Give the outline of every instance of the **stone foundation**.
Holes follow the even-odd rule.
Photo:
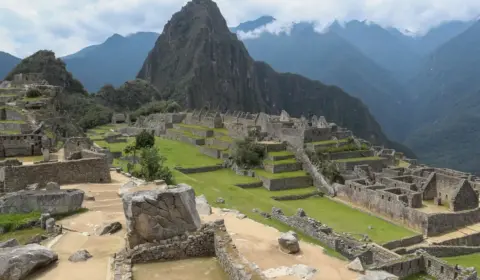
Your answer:
[[[224,168],[223,167],[222,165],[212,165],[214,166],[209,166],[197,167],[189,168],[175,167],[175,169],[185,174],[191,174],[209,172],[216,171]]]
[[[280,178],[276,179],[258,176],[261,181],[263,182],[263,186],[270,191],[275,191],[292,189],[305,188],[309,187],[313,185],[312,178],[309,176],[305,176],[286,178]]]
[[[295,163],[275,164],[264,164],[264,167],[265,171],[272,173],[276,173],[291,172],[297,171],[302,169],[302,164],[297,162],[293,162]]]
[[[0,213],[28,213],[35,212],[55,214],[61,214],[73,212],[79,210],[83,202],[84,192],[80,190],[73,190],[39,191],[25,191],[7,194],[0,198]]]

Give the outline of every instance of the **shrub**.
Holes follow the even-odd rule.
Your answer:
[[[30,88],[26,93],[26,97],[29,98],[34,98],[42,96],[42,94],[39,89],[34,88]]]
[[[144,129],[141,133],[136,136],[135,141],[135,147],[137,150],[146,148],[150,148],[154,146],[155,144],[155,138],[153,134],[154,133],[150,133],[145,130]]]
[[[167,167],[165,165],[166,158],[160,155],[159,151],[154,147],[151,147],[142,149],[141,154],[140,164],[141,168],[137,175],[142,178],[148,181],[152,181],[158,179],[163,179],[168,184],[173,184],[173,175],[170,169]]]
[[[246,139],[236,141],[233,149],[232,156],[233,159],[237,165],[247,168],[251,168],[259,166],[262,162],[266,155],[264,147],[256,143],[256,141],[251,137],[244,138]]]

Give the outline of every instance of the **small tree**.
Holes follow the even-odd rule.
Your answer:
[[[135,144],[129,144],[131,145],[127,145],[124,149],[124,153],[127,155],[129,155],[133,154],[133,161],[134,163],[128,162],[127,167],[127,172],[130,173],[131,173],[132,169],[134,166],[135,161],[136,153],[136,149]]]
[[[159,151],[154,147],[150,147],[142,149],[141,156],[140,164],[141,166],[141,170],[139,175],[148,181],[152,181],[158,179],[163,179],[168,184],[173,184],[173,175],[168,167],[165,166],[166,158],[160,155]]]
[[[34,98],[39,97],[43,94],[36,88],[30,88],[26,93],[26,97],[30,98]]]
[[[136,136],[135,143],[135,148],[138,150],[142,149],[149,148],[153,147],[155,144],[155,138],[152,131],[152,133],[150,133],[145,130],[144,129],[141,133]]]
[[[256,143],[256,141],[251,137],[244,138],[246,139],[236,141],[232,154],[234,160],[237,165],[247,168],[255,167],[261,165],[262,162],[265,156],[265,151],[264,147]]]

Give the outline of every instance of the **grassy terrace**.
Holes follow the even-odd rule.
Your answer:
[[[338,143],[347,143],[348,141],[348,139],[342,139],[338,140],[329,140],[314,142],[310,144],[317,145],[330,145]]]
[[[4,123],[6,124],[10,123],[15,124],[25,124],[26,122],[22,120],[1,120],[0,123]]]
[[[6,159],[17,159],[21,162],[36,162],[43,161],[43,156],[30,156],[26,157],[10,157]]]
[[[35,101],[46,100],[50,99],[50,97],[42,96],[38,96],[40,97],[26,97],[22,98],[22,101],[30,102],[31,101]]]
[[[268,155],[271,156],[286,156],[295,155],[291,152],[287,151],[281,151],[277,152],[269,152]]]
[[[288,172],[278,173],[274,174],[260,169],[256,169],[255,172],[258,176],[260,176],[272,179],[276,179],[289,178],[298,177],[307,176],[307,174],[306,172],[302,170],[293,172]]]
[[[344,159],[338,160],[334,160],[337,162],[354,162],[370,160],[380,160],[384,158],[373,156],[375,157],[369,157],[353,158]]]
[[[280,160],[276,161],[266,160],[265,159],[264,164],[270,164],[277,165],[286,164],[297,163],[297,160],[295,158],[291,158],[291,159]]]
[[[166,130],[174,133],[181,134],[182,134],[190,138],[197,139],[202,139],[205,137],[198,136],[190,132],[185,130],[175,129],[168,129]]]
[[[0,134],[3,135],[12,135],[21,134],[21,131],[17,130],[2,130],[1,132],[0,130]]]
[[[175,124],[181,127],[189,128],[194,129],[206,131],[211,130],[220,133],[228,134],[228,130],[225,128],[211,128],[203,126],[196,125],[192,125],[180,123],[181,124]]]
[[[0,97],[15,97],[18,95],[16,94],[0,94]]]
[[[454,265],[458,264],[464,267],[475,267],[477,271],[480,271],[480,253],[476,254],[466,255],[462,256],[454,257],[443,258],[443,260],[447,261],[449,264]]]

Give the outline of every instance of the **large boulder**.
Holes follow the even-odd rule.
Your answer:
[[[58,255],[48,248],[35,244],[29,245],[0,249],[0,279],[5,280],[17,280],[24,279],[29,274],[38,269],[46,266],[54,262],[58,259]]]
[[[129,181],[121,186],[117,192],[120,197],[123,197],[123,195],[129,192],[130,192],[138,186],[138,184],[133,181]]]
[[[124,210],[127,223],[127,242],[129,247],[132,248],[140,244],[168,239],[182,234],[188,231],[195,231],[200,227],[201,223],[199,215],[196,209],[194,189],[187,185],[181,184],[177,188],[171,189],[161,190],[141,191],[133,193],[127,193],[122,197]]]
[[[55,214],[61,214],[68,213],[79,210],[82,205],[84,197],[84,193],[82,190],[72,189],[67,190],[45,191],[44,192],[34,191],[24,191],[7,194],[0,198],[0,213],[28,213],[35,212]]]
[[[197,212],[201,215],[211,215],[212,213],[212,209],[204,195],[201,195],[195,198]]]
[[[20,245],[18,241],[15,239],[9,239],[9,240],[2,242],[0,242],[0,249],[3,248],[15,247]]]
[[[290,254],[294,254],[300,251],[300,250],[297,233],[290,231],[288,232],[280,234],[282,235],[278,238],[278,242],[280,246],[280,249],[285,252]]]
[[[90,258],[92,258],[92,255],[86,250],[79,250],[70,256],[68,260],[71,262],[82,262],[86,261]]]

